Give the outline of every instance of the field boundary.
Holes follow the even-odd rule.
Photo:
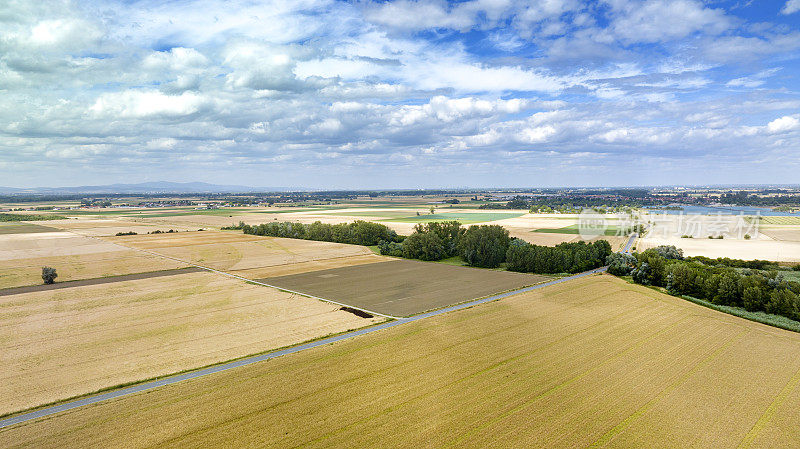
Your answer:
[[[397,319],[379,324],[308,342],[287,348],[241,358],[236,360],[178,374],[170,375],[154,380],[145,382],[72,401],[64,402],[8,417],[0,420],[0,429],[87,405],[94,404],[129,395],[228,370],[299,352],[308,349],[333,343],[366,334],[454,311],[470,308],[474,306],[498,300],[514,295],[540,289],[545,287],[604,272],[606,267],[597,269],[499,294],[455,305],[409,317]]]
[[[205,271],[198,267],[191,266],[182,268],[127,274],[85,279],[79,279],[53,283],[54,284],[40,284],[0,289],[0,296],[55,290],[60,289],[104,284],[127,281],[153,278],[200,272]]]

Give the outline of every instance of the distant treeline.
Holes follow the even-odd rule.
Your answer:
[[[57,220],[66,219],[66,217],[55,215],[29,214],[16,214],[0,213],[0,222],[32,221],[36,221]]]
[[[712,259],[701,257],[684,258],[681,250],[673,246],[659,246],[634,255],[612,254],[607,259],[609,273],[617,275],[631,275],[635,283],[664,287],[671,293],[677,295],[685,295],[709,301],[715,304],[725,306],[741,307],[751,312],[762,311],[800,321],[800,283],[785,279],[775,264],[765,261],[746,261],[726,258]],[[800,265],[793,268],[800,271]]]

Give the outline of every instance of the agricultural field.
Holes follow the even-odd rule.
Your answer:
[[[62,447],[66,445],[146,447],[237,446],[464,447],[797,447],[800,443],[800,387],[800,335],[733,317],[605,275],[598,275],[376,332],[277,359],[191,380],[0,430],[0,446]]]
[[[775,240],[781,241],[800,242],[800,227],[784,226],[786,227],[761,227],[760,232]]]
[[[466,225],[478,223],[483,223],[506,219],[520,217],[527,212],[464,212],[460,213],[456,212],[437,212],[433,214],[424,214],[417,216],[410,216],[381,220],[381,222],[419,223],[439,221],[458,221]]]
[[[128,247],[151,252],[219,270],[237,271],[294,264],[313,261],[357,256],[374,255],[367,247],[324,242],[245,235],[238,231],[203,231],[165,234],[110,237],[105,240]]]
[[[285,346],[371,324],[380,319],[367,319],[339,310],[338,306],[217,274],[204,271],[94,285],[89,285],[0,296],[0,398],[0,414],[11,412],[125,383],[181,371]]]
[[[759,219],[760,224],[765,225],[800,225],[800,216],[761,216]]]
[[[580,228],[578,224],[573,224],[568,226],[557,228],[542,228],[536,229],[532,232],[543,233],[566,234],[571,234],[575,235],[580,234]],[[624,236],[628,234],[629,229],[624,228],[614,225],[610,225],[605,228],[603,235],[606,236]]]
[[[323,270],[285,276],[266,278],[258,281],[282,288],[332,300],[364,309],[392,316],[407,316],[478,298],[543,282],[552,278],[545,276],[489,270],[410,260],[391,260],[383,262]]]
[[[29,223],[15,223],[11,224],[7,223],[0,223],[0,235],[17,234],[44,233],[42,232],[56,232],[59,230],[56,228]]]
[[[0,233],[0,289],[5,288],[41,284],[41,266],[50,266],[56,268],[58,273],[57,281],[76,280],[180,268],[188,265],[176,261],[132,250],[112,243],[67,232],[44,232],[36,227],[34,232],[28,232],[28,227],[25,233]]]

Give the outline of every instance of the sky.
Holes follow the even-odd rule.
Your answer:
[[[753,184],[800,184],[800,0],[613,0],[589,2],[574,0],[509,1],[505,0],[354,2],[323,0],[267,1],[117,1],[5,0],[0,3],[0,186],[27,187],[170,181],[318,189]]]

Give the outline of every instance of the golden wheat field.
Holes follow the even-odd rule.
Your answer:
[[[368,325],[375,320],[360,318],[333,305],[212,273],[200,272],[156,278],[4,296],[0,296],[0,378],[0,414],[18,410],[124,383],[176,372],[300,342],[322,336]]]
[[[41,266],[48,266],[56,268],[58,273],[58,282],[171,269],[185,267],[186,264],[126,248],[109,242],[65,232],[49,232],[45,233],[33,233],[0,235],[0,288],[5,288],[41,284]]]
[[[1,447],[125,446],[130,447],[297,447],[716,447],[797,447],[800,443],[800,376],[800,335],[729,316],[604,274],[560,284],[475,307],[437,316],[261,363],[188,381],[0,430]]]
[[[325,242],[246,235],[239,232],[226,232],[204,231],[199,232],[115,237],[106,238],[109,241],[132,248],[144,250],[219,270],[243,270],[354,256],[373,255],[367,247]]]

